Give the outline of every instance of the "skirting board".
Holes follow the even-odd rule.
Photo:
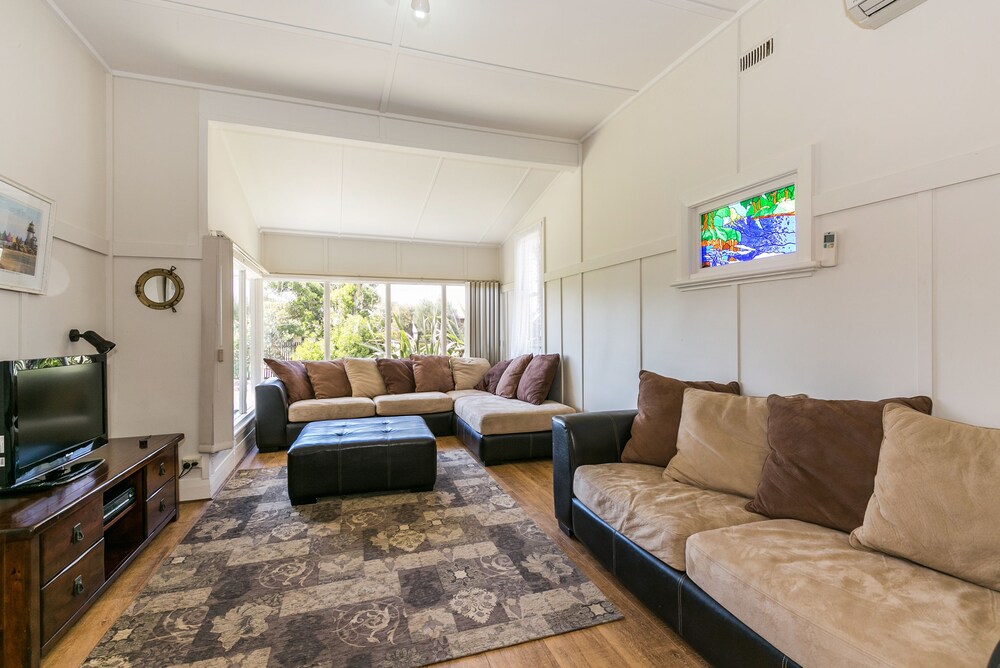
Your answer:
[[[205,467],[201,466],[184,477],[180,479],[180,502],[187,501],[209,499],[213,498],[253,446],[255,441],[255,429],[250,429],[234,448],[209,455],[201,454],[202,461],[208,461],[207,476]],[[202,475],[195,477],[199,471]]]

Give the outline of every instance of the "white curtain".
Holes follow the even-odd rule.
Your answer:
[[[543,226],[540,222],[525,229],[516,237],[514,263],[515,275],[514,286],[508,297],[509,339],[508,353],[511,357],[528,353],[539,354],[543,352],[543,303],[542,299],[543,279]]]

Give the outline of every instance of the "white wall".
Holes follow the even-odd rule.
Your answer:
[[[261,256],[263,267],[273,274],[415,279],[428,280],[500,280],[499,248],[494,246],[460,245],[272,233],[263,233],[261,237]]]
[[[962,3],[929,2],[875,31],[858,30],[843,13],[841,4],[764,0],[723,30],[585,141],[582,171],[582,209],[573,230],[548,231],[547,245],[583,247],[580,257],[546,267],[547,295],[560,295],[560,331],[567,395],[586,410],[635,406],[636,377],[641,368],[690,379],[740,380],[749,394],[804,392],[817,397],[875,398],[925,393],[934,397],[936,415],[999,427],[1000,357],[988,352],[1000,324],[1000,311],[992,307],[1000,286],[990,253],[991,211],[1000,191],[1000,124],[995,122],[1000,82],[983,70],[983,63],[1000,62],[1000,49],[990,32],[1000,21],[1000,5],[984,0]],[[678,277],[676,243],[684,217],[683,192],[736,175],[742,166],[815,144],[814,230],[840,231],[840,264],[805,278],[681,292],[668,285]],[[743,74],[737,74],[738,55],[774,35],[776,55]],[[543,199],[523,222],[574,215],[567,199]]]
[[[0,174],[56,201],[56,219],[46,295],[32,295],[0,289],[0,359],[92,352],[89,344],[68,341],[69,329],[95,330],[114,340],[108,308],[109,240],[108,236],[106,158],[107,79],[104,70],[49,8],[35,0],[8,0],[0,6],[0,85],[5,92],[0,107]]]
[[[245,195],[245,189],[234,169],[229,147],[223,134],[217,124],[209,123],[207,129],[207,168],[206,172],[207,184],[206,196],[207,200],[207,223],[209,229],[223,232],[228,237],[247,254],[254,258],[261,258],[260,234]]]

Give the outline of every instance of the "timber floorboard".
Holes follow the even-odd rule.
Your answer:
[[[551,460],[534,460],[493,466],[486,469],[538,525],[605,594],[624,616],[622,620],[437,664],[465,668],[588,668],[621,667],[704,668],[709,665],[692,649],[620,584],[579,542],[564,535],[559,529],[553,513]],[[180,503],[180,518],[162,532],[43,659],[41,668],[69,668],[81,665],[103,636],[139,593],[162,562],[181,541],[208,506],[208,501]],[[240,465],[241,469],[265,468],[286,465],[286,453],[259,453],[253,450]],[[464,449],[455,437],[438,438],[439,450]]]

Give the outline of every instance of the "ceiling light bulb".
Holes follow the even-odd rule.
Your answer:
[[[411,9],[413,10],[414,14],[417,19],[423,19],[427,17],[430,11],[429,4],[429,0],[411,0]]]

